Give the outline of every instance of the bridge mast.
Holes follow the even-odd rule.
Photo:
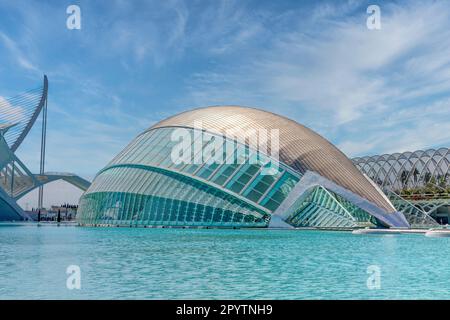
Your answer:
[[[46,93],[45,99],[45,103],[43,107],[42,114],[42,123],[41,144],[40,166],[40,175],[43,175],[45,172],[45,160],[46,142],[46,138],[47,116],[47,108],[48,94],[48,90]],[[38,208],[41,209],[43,208],[43,187],[42,184],[39,188],[38,199]],[[44,76],[44,79],[45,83],[48,83],[47,76]]]

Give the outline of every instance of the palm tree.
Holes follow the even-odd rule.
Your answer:
[[[426,172],[424,176],[424,180],[425,184],[428,184],[430,181],[432,177],[432,176],[430,172]]]
[[[446,179],[445,175],[439,175],[438,178],[438,183],[440,187],[445,188],[446,184]]]
[[[408,172],[405,170],[404,169],[401,173],[400,180],[401,178],[402,187],[405,188],[407,183],[408,177]]]
[[[417,168],[414,168],[413,172],[412,170],[412,174],[414,178],[414,182],[416,185],[417,181],[417,178],[420,173]]]

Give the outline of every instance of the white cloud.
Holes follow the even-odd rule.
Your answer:
[[[0,41],[9,52],[12,59],[14,59],[18,66],[19,66],[29,71],[35,72],[40,74],[39,68],[29,60],[29,59],[22,51],[19,47],[18,44],[4,33],[0,31]]]
[[[312,127],[343,147],[349,154],[365,152],[382,152],[396,148],[405,149],[418,148],[439,143],[450,143],[450,138],[443,134],[418,135],[401,127],[394,119],[413,108],[417,114],[424,105],[443,104],[450,95],[450,13],[448,2],[410,2],[404,5],[382,4],[382,29],[378,31],[367,30],[365,23],[366,15],[365,8],[351,3],[341,10],[335,10],[336,4],[317,9],[311,20],[303,22],[291,30],[279,33],[255,55],[241,57],[232,64],[189,78],[190,98],[194,104],[213,104],[228,100],[235,104],[249,104],[266,107],[292,117]],[[437,120],[420,113],[413,124],[404,122],[400,125],[426,130],[428,123]],[[392,133],[389,140],[378,140],[384,131]],[[396,139],[404,145],[393,143],[392,137],[400,137],[406,132],[409,138]],[[345,15],[358,9],[355,14]],[[445,114],[447,122],[450,115]]]
[[[0,118],[0,122],[2,121],[6,121],[13,118],[22,118],[23,116],[24,109],[20,106],[16,105],[12,105],[7,99],[1,96],[0,97],[0,113],[1,111]]]

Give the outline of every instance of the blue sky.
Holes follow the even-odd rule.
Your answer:
[[[446,1],[182,1],[128,1],[124,0],[92,1],[0,1],[0,96],[7,97],[40,84],[44,72],[50,80],[47,168],[52,171],[70,171],[91,178],[137,134],[157,121],[175,113],[194,107],[225,104],[253,106],[285,115],[319,132],[351,156],[420,149],[450,145],[450,2]],[[18,154],[34,171],[39,167],[39,151],[36,142],[40,137],[37,125]],[[66,29],[66,7],[72,4],[80,5],[82,30]],[[366,9],[372,3],[381,7],[381,30],[368,30],[366,26]]]

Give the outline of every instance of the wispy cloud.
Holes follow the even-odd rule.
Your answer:
[[[17,43],[4,33],[0,31],[0,43],[9,51],[9,55],[11,59],[15,61],[18,66],[25,69],[29,71],[33,71],[35,73],[42,73],[37,66],[29,60],[29,58],[22,51],[19,47]]]
[[[229,100],[234,103],[251,104],[279,110],[303,123],[311,125],[340,145],[349,155],[364,152],[382,152],[393,149],[392,139],[378,140],[383,131],[390,132],[402,141],[402,149],[417,148],[436,143],[450,143],[450,139],[443,134],[438,140],[436,136],[429,136],[427,140],[411,133],[411,125],[421,131],[430,120],[440,121],[420,112],[424,106],[437,104],[445,105],[449,102],[445,99],[450,95],[450,46],[450,13],[448,3],[438,2],[419,3],[414,1],[400,6],[393,3],[382,4],[382,30],[370,32],[365,25],[365,7],[350,1],[343,9],[338,10],[331,4],[316,10],[311,20],[303,22],[291,30],[277,34],[262,50],[251,57],[245,57],[225,67],[198,74],[188,79],[192,103],[199,104]],[[416,118],[414,124],[403,122],[401,126],[393,119],[416,106],[415,112],[422,115]],[[347,15],[350,11],[358,14]],[[389,118],[389,126],[385,121]]]

